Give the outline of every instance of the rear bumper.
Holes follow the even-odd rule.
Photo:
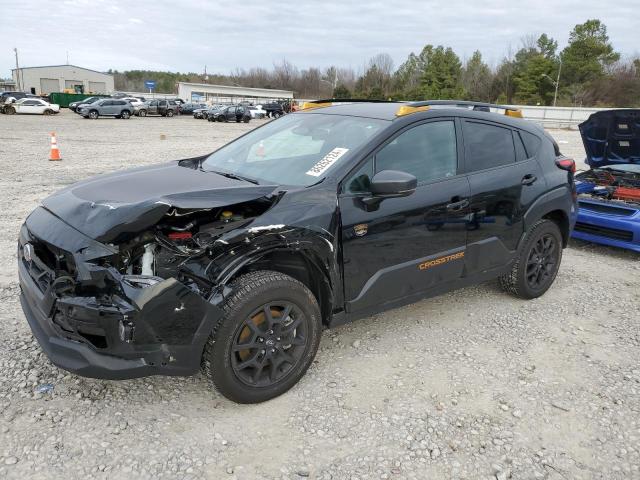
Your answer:
[[[578,216],[576,224],[572,233],[572,237],[577,239],[640,252],[640,208],[634,212],[630,211],[624,215],[618,215],[601,212],[582,207],[578,211]],[[600,205],[607,207],[610,205],[605,202],[592,201],[588,203],[596,208]]]

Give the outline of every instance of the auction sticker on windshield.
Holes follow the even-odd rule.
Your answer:
[[[324,173],[338,160],[345,154],[350,150],[346,148],[341,148],[337,147],[327,154],[308,171],[307,170],[306,174],[311,176],[318,177]]]

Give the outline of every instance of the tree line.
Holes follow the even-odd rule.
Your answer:
[[[298,98],[347,98],[413,100],[438,99],[459,99],[513,104],[550,105],[555,102],[561,106],[602,106],[623,107],[640,106],[640,57],[622,59],[609,40],[606,27],[600,20],[592,19],[574,27],[570,34],[567,46],[559,51],[557,41],[544,33],[537,37],[528,35],[521,40],[521,47],[515,52],[510,48],[497,65],[492,67],[485,62],[479,50],[463,61],[449,46],[427,44],[419,53],[410,53],[407,59],[396,69],[390,55],[382,53],[374,56],[357,72],[352,68],[331,67],[323,69],[314,67],[301,69],[286,60],[275,64],[271,69],[260,67],[245,69],[239,68],[227,75],[144,71],[140,70],[120,72],[114,71],[116,89],[127,91],[144,91],[144,80],[152,79],[157,81],[157,92],[175,92],[175,84],[179,81],[293,90]]]

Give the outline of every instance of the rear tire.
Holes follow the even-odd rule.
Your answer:
[[[123,119],[129,119],[130,117],[130,112],[126,110],[124,110],[123,112],[122,110],[120,117]]]
[[[306,286],[289,276],[275,271],[258,271],[246,274],[233,281],[231,294],[222,306],[224,314],[215,327],[203,351],[202,366],[205,374],[211,378],[218,391],[231,400],[240,403],[256,403],[268,400],[284,393],[296,384],[310,366],[317,351],[321,335],[321,316],[317,301]]]
[[[499,282],[504,290],[518,297],[525,299],[537,298],[545,293],[553,283],[557,274],[562,258],[562,236],[557,224],[549,220],[543,219],[533,225],[526,237],[510,273],[500,277]]]
[[[166,112],[166,116],[169,117],[173,117],[174,114],[173,110],[169,110]]]

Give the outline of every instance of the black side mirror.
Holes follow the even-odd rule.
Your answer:
[[[374,197],[402,197],[410,195],[414,192],[417,187],[417,181],[416,177],[406,172],[391,170],[383,170],[374,175],[370,184],[370,190]]]
[[[391,170],[383,170],[374,175],[370,182],[369,189],[371,196],[362,198],[361,196],[355,200],[361,207],[367,211],[374,211],[378,209],[381,202],[386,198],[395,198],[408,196],[415,192],[417,185],[417,181],[416,177],[406,172]]]

